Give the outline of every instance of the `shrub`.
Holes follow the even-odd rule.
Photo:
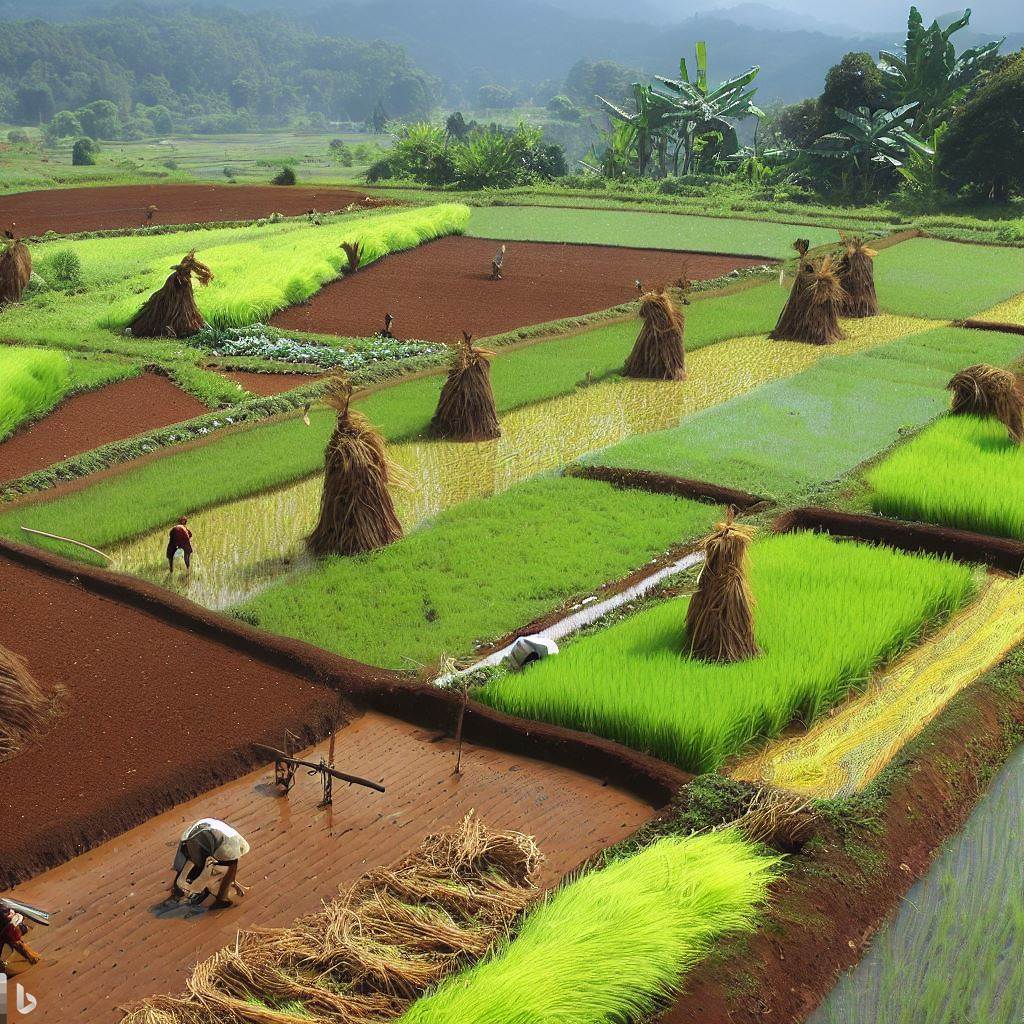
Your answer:
[[[272,184],[283,186],[292,186],[296,184],[297,180],[295,169],[289,165],[284,165],[276,175],[272,179]]]
[[[97,160],[97,156],[100,150],[98,143],[93,139],[89,137],[82,137],[75,142],[72,151],[72,162],[73,166],[91,166],[96,164]]]
[[[46,280],[51,287],[68,292],[80,290],[83,286],[82,263],[77,251],[71,248],[65,248],[57,251],[49,259],[46,264]]]
[[[31,142],[31,139],[29,135],[26,131],[19,129],[15,129],[8,132],[8,141],[13,144],[27,144]]]

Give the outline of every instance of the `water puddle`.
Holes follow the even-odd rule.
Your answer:
[[[847,323],[849,338],[827,348],[769,340],[763,336],[738,338],[708,346],[688,355],[688,380],[679,383],[616,379],[583,387],[568,395],[522,408],[501,416],[503,436],[497,441],[473,444],[423,440],[389,446],[390,455],[408,476],[409,485],[394,492],[396,507],[406,531],[464,501],[496,494],[528,478],[563,467],[582,456],[635,435],[674,427],[685,417],[745,393],[766,382],[798,373],[827,355],[843,355],[884,344],[935,326],[927,321],[886,316]],[[322,477],[317,476],[189,516],[196,550],[189,579],[178,570],[169,580],[165,558],[166,527],[111,550],[114,567],[164,585],[211,609],[224,609],[242,601],[306,560],[302,541],[316,523]]]
[[[842,979],[807,1024],[1020,1024],[1024,1010],[1024,888],[1021,884],[1021,860],[1024,855],[1024,749],[1019,747],[972,813],[963,832],[948,842],[928,874],[911,889],[896,917],[877,934],[860,965]]]

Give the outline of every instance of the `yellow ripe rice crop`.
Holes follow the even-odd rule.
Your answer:
[[[817,798],[835,798],[862,790],[947,704],[1024,638],[1024,580],[990,576],[976,600],[935,635],[889,667],[875,675],[867,690],[803,735],[769,744],[764,750],[741,761],[729,774],[741,780],[759,781]]]
[[[977,319],[987,321],[1020,325],[1024,325],[1024,292],[1021,293],[977,315]]]

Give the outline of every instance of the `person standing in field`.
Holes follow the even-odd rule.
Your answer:
[[[182,516],[170,531],[166,555],[169,566],[169,575],[173,575],[174,569],[174,560],[178,551],[182,551],[186,574],[190,573],[190,567],[192,552],[192,532],[187,525],[187,517]]]

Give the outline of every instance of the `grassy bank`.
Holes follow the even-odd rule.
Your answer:
[[[693,772],[712,771],[755,740],[776,735],[796,718],[808,724],[864,681],[873,668],[911,644],[925,626],[964,604],[977,589],[972,570],[960,564],[896,553],[888,549],[840,542],[814,534],[792,534],[764,539],[751,548],[751,583],[756,601],[756,633],[762,655],[730,666],[702,662],[684,654],[684,624],[688,598],[666,601],[566,646],[558,657],[534,665],[522,675],[502,677],[488,684],[478,695],[483,702],[520,717],[543,720],[595,733],[655,754]]]
[[[24,422],[40,415],[58,403],[69,387],[71,375],[68,359],[62,353],[16,347],[0,347],[0,441],[8,436]]]

